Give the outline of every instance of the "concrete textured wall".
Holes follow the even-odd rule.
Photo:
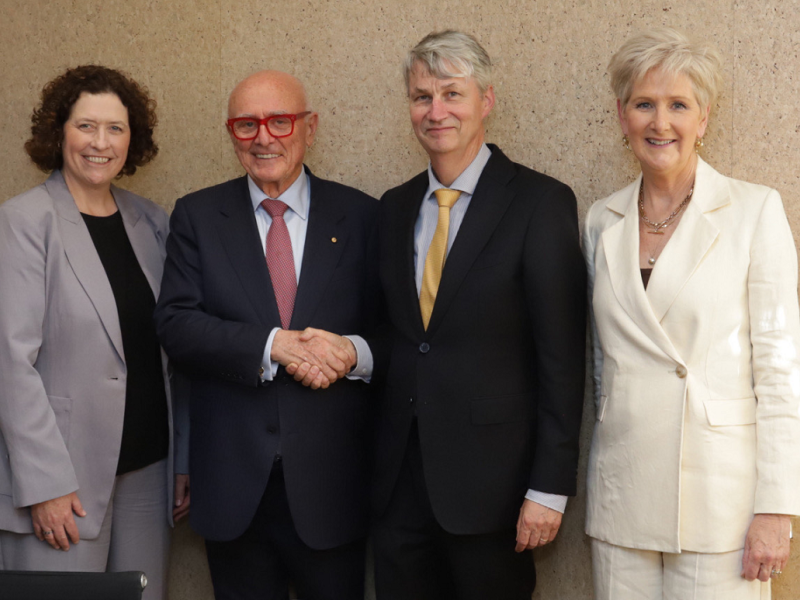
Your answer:
[[[406,50],[433,29],[459,28],[476,34],[494,59],[497,106],[488,123],[488,140],[499,144],[511,158],[570,183],[578,197],[582,215],[591,203],[628,183],[638,171],[633,158],[623,150],[606,68],[609,58],[632,31],[664,23],[713,41],[723,54],[726,85],[712,119],[703,156],[723,174],[772,186],[781,191],[796,238],[800,232],[800,42],[800,0],[504,0],[442,0],[426,3],[403,0],[298,0],[292,3],[261,0],[2,0],[0,26],[0,106],[0,202],[37,184],[45,178],[29,162],[22,148],[29,126],[29,116],[43,85],[66,67],[95,62],[125,70],[150,89],[159,106],[157,137],[161,151],[155,162],[120,184],[169,208],[182,194],[241,174],[223,126],[227,94],[236,82],[255,70],[270,68],[290,71],[305,81],[320,119],[318,138],[306,161],[314,172],[378,195],[424,168],[426,162],[409,126],[399,66]],[[592,598],[588,542],[583,533],[584,483],[570,503],[558,541],[537,553],[539,584],[535,598],[580,600]],[[171,598],[178,600],[212,599],[202,543],[185,524],[176,529],[170,582]],[[800,598],[800,551],[795,541],[792,562],[774,587],[776,600]],[[585,472],[585,457],[594,416],[587,403],[581,481]]]

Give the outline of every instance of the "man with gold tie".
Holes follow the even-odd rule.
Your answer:
[[[530,549],[553,542],[569,495],[575,494],[584,381],[585,321],[585,267],[580,250],[575,196],[567,185],[510,161],[496,146],[484,144],[484,123],[495,103],[489,55],[472,36],[452,30],[428,35],[407,55],[405,73],[412,127],[430,160],[427,171],[385,194],[380,204],[380,276],[391,324],[388,370],[377,374],[385,383],[377,438],[374,539],[377,600],[516,600],[529,599],[536,582]]]

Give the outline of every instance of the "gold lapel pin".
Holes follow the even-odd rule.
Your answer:
[[[338,241],[336,237],[332,237],[331,240],[332,243],[337,243],[337,241]]]

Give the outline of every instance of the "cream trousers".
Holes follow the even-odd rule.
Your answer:
[[[743,550],[719,554],[697,553],[685,551],[677,554],[620,547],[592,538],[593,580],[596,600],[771,600],[771,585],[757,580],[750,582],[741,577]]]

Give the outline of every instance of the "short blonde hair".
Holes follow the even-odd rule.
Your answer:
[[[690,79],[697,100],[703,110],[715,103],[723,84],[720,55],[714,47],[707,43],[694,41],[680,31],[667,27],[659,27],[642,32],[628,39],[611,59],[608,67],[611,77],[611,86],[614,93],[623,105],[627,103],[632,93],[633,85],[642,78],[651,70],[657,68],[674,75],[681,74],[685,75]]]
[[[482,93],[486,92],[491,83],[491,61],[489,55],[474,36],[455,30],[430,33],[408,52],[404,65],[404,75],[407,91],[411,72],[418,61],[433,76],[440,79],[473,77]]]

